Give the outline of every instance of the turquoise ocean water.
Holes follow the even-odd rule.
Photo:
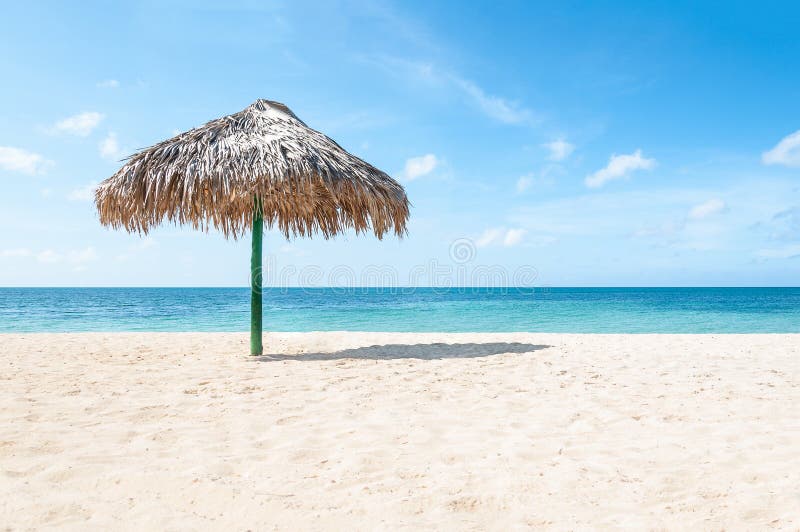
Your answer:
[[[508,331],[602,333],[800,333],[800,288],[554,288],[546,289],[404,288],[308,289],[266,289],[264,296],[265,330],[277,331],[349,330],[358,331],[504,332]],[[0,288],[0,332],[150,331],[247,331],[249,327],[249,288]]]

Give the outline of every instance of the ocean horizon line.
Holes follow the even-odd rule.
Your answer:
[[[335,287],[275,287],[263,289],[265,331],[305,331],[483,332],[624,333],[800,333],[800,287],[400,287],[393,286]],[[249,325],[250,287],[37,287],[0,289],[0,332],[155,331],[246,331]]]
[[[441,286],[427,285],[423,286],[405,285],[370,285],[358,286],[336,285],[314,286],[289,285],[285,286],[262,286],[262,289],[272,290],[279,289],[351,289],[355,290],[375,288],[386,289],[520,289],[538,290],[569,289],[800,289],[800,285],[763,285],[752,284],[748,285],[560,285],[556,286],[544,285],[531,286],[513,285],[499,285],[495,286],[483,285],[463,285]],[[0,286],[0,290],[9,289],[247,289],[251,288],[247,285],[106,285],[67,285],[15,286]]]

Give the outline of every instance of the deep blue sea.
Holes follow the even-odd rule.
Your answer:
[[[308,331],[327,330],[382,331],[504,332],[511,331],[593,333],[800,333],[800,288],[553,288],[545,289],[485,288],[354,288],[269,289],[264,292],[264,328],[273,331]],[[249,288],[0,288],[0,332],[150,331],[249,331]]]

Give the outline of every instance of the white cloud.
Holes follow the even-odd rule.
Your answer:
[[[5,249],[0,252],[0,256],[5,258],[20,257],[27,257],[32,254],[31,250],[27,248],[14,248],[10,249]]]
[[[658,224],[659,220],[684,220],[687,206],[697,198],[710,195],[709,189],[663,189],[645,191],[635,190],[589,193],[574,196],[522,204],[506,213],[511,224],[528,229],[533,234],[550,234],[561,238],[570,237],[588,237],[588,241],[599,242],[613,234],[626,239],[638,228],[643,227],[638,236],[646,236],[648,222]],[[734,195],[730,190],[725,195]]]
[[[43,156],[20,148],[5,146],[0,146],[0,169],[32,175],[43,173],[47,167],[51,166],[53,162],[45,160]]]
[[[719,199],[715,198],[695,206],[689,211],[688,218],[692,220],[700,220],[721,212],[726,208],[725,202]]]
[[[627,177],[632,172],[638,170],[648,170],[653,168],[656,164],[655,159],[643,158],[641,150],[637,150],[631,154],[618,155],[614,154],[610,157],[608,165],[600,170],[586,177],[585,182],[586,186],[590,188],[598,188],[610,181]]]
[[[797,185],[793,180],[760,176],[749,178],[730,178],[722,188],[716,185],[646,189],[607,187],[599,191],[584,189],[585,193],[575,196],[522,202],[508,207],[503,214],[506,226],[526,228],[529,232],[520,248],[507,248],[512,250],[529,249],[537,235],[552,235],[560,241],[558,257],[547,253],[536,258],[539,270],[559,270],[566,256],[571,260],[595,260],[605,265],[601,270],[592,270],[592,275],[623,271],[642,276],[637,282],[644,282],[652,272],[661,271],[658,283],[682,282],[699,284],[707,282],[757,282],[768,270],[754,270],[757,250],[760,258],[793,257],[795,251],[787,245],[800,245],[800,233],[790,234],[790,214],[781,214],[780,241],[770,241],[771,234],[779,230],[765,221],[788,209],[786,202],[796,197]],[[729,215],[716,215],[699,222],[691,222],[686,218],[691,207],[709,198],[724,198]],[[681,271],[692,275],[708,272],[704,280],[681,280]],[[742,275],[721,280],[718,273]],[[575,282],[599,283],[599,278],[592,280],[583,279]],[[717,250],[712,254],[705,254],[708,249]],[[786,270],[773,270],[778,274]]]
[[[440,162],[434,154],[428,154],[411,158],[406,161],[404,169],[401,174],[401,179],[407,181],[411,181],[429,174],[436,169]]]
[[[762,154],[762,163],[768,165],[782,165],[792,167],[800,167],[800,129],[782,139],[774,148]]]
[[[549,152],[548,159],[552,161],[562,161],[569,157],[574,150],[575,146],[563,139],[556,139],[558,140],[543,144],[542,147],[546,148]]]
[[[773,215],[769,221],[757,223],[755,227],[765,228],[770,239],[774,240],[789,241],[800,240],[800,206],[794,206],[782,210]]]
[[[305,257],[310,255],[309,251],[296,244],[292,243],[286,243],[279,248],[279,252],[283,255],[292,255],[296,257]]]
[[[101,157],[111,160],[118,160],[123,156],[123,151],[120,146],[115,133],[110,131],[109,133],[99,144],[99,148]]]
[[[65,253],[60,253],[51,249],[46,249],[41,251],[35,255],[37,261],[44,264],[57,264],[65,262],[72,265],[74,271],[81,271],[85,269],[87,263],[96,260],[98,256],[95,249],[90,246],[82,249],[76,249],[70,250]]]
[[[557,237],[550,235],[537,235],[527,239],[527,242],[531,245],[540,247],[549,245],[554,243],[558,241]]]
[[[524,193],[530,188],[533,183],[533,176],[529,174],[530,175],[521,176],[517,181],[516,185],[516,189],[518,193]]]
[[[800,243],[796,244],[790,244],[782,247],[776,248],[761,249],[755,252],[756,257],[763,260],[770,259],[784,259],[800,257]]]
[[[158,245],[158,242],[150,236],[145,236],[137,243],[130,246],[125,253],[120,254],[116,256],[116,260],[121,261],[128,261],[145,250],[152,248]]]
[[[684,230],[686,225],[684,220],[670,220],[659,224],[640,228],[634,231],[631,236],[635,238],[658,238],[671,240],[677,238]]]
[[[82,137],[88,136],[100,123],[104,118],[103,114],[96,112],[83,112],[64,119],[58,122],[52,127],[52,131],[56,133],[64,133]]]
[[[67,199],[71,201],[89,201],[93,200],[94,196],[94,191],[97,186],[97,183],[91,183],[73,190],[67,195]]]
[[[118,88],[120,85],[119,81],[115,79],[108,79],[97,83],[97,87],[102,88],[106,88],[111,89]]]
[[[456,76],[451,76],[454,84],[472,100],[487,116],[501,122],[508,124],[518,124],[530,121],[532,117],[532,113],[527,109],[521,106],[515,102],[511,102],[501,97],[486,94],[484,90],[473,82]]]
[[[487,246],[493,243],[502,237],[504,231],[500,228],[493,228],[487,229],[476,239],[476,245],[478,248]]]
[[[506,233],[503,240],[503,245],[509,247],[514,246],[520,243],[523,239],[527,232],[525,229],[509,229]]]
[[[45,263],[56,263],[61,261],[63,257],[58,253],[50,249],[47,249],[37,253],[36,258],[38,262]]]
[[[507,229],[502,227],[486,229],[476,240],[476,246],[480,248],[496,244],[501,244],[507,247],[511,247],[520,244],[527,233],[527,230],[518,228]]]
[[[89,246],[89,247],[83,249],[77,250],[72,250],[68,252],[67,257],[67,261],[73,264],[84,264],[84,263],[96,260],[98,255],[93,247]]]
[[[31,258],[42,264],[60,264],[65,263],[72,266],[73,271],[81,271],[85,269],[87,263],[97,260],[98,255],[94,247],[90,246],[80,249],[72,249],[65,252],[59,252],[52,249],[45,249],[38,252],[25,248],[8,249],[0,251],[0,257],[5,258]]]
[[[540,188],[553,185],[555,182],[554,175],[564,173],[564,169],[561,165],[553,163],[549,163],[539,170],[529,173],[518,178],[516,182],[516,193],[523,194],[534,187]]]
[[[696,250],[707,250],[720,248],[723,242],[724,237],[731,234],[730,228],[727,224],[713,223],[709,221],[702,224],[690,223],[707,219],[725,210],[726,204],[716,198],[695,206],[685,217],[674,216],[670,219],[666,219],[659,224],[645,226],[633,232],[631,236],[635,238],[650,239],[655,245]]]

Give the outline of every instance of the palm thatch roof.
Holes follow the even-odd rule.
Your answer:
[[[311,235],[319,232],[327,238],[350,228],[359,233],[371,230],[379,238],[391,230],[401,237],[405,232],[410,206],[402,186],[385,173],[346,151],[330,138],[310,128],[282,103],[259,99],[243,111],[214,120],[136,153],[127,159],[121,169],[97,187],[95,197],[101,223],[114,228],[123,227],[130,232],[146,233],[164,220],[206,230],[212,225],[226,236],[236,238],[251,229],[255,207],[261,210],[267,227],[277,227],[286,237]]]

